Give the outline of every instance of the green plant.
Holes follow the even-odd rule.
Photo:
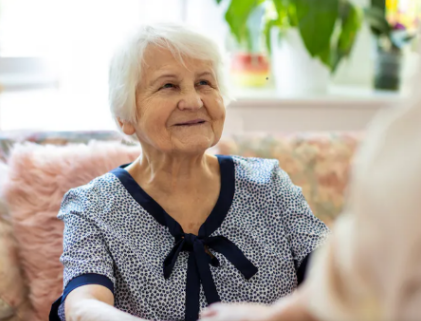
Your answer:
[[[379,49],[385,51],[391,51],[398,52],[415,37],[415,33],[408,31],[405,26],[399,23],[390,24],[386,17],[384,2],[377,0],[373,0],[371,7],[364,9],[364,16],[370,27],[372,32],[377,37],[377,44]]]
[[[361,11],[347,0],[231,0],[225,16],[231,32],[239,44],[247,43],[247,48],[252,48],[250,34],[250,28],[259,28],[266,48],[271,52],[271,28],[279,28],[281,37],[289,28],[297,28],[308,52],[312,57],[320,59],[333,73],[342,59],[350,54],[357,33],[361,25],[362,19]],[[250,15],[256,10],[261,7],[265,8],[261,23],[252,26],[248,23]],[[224,0],[215,0],[219,4]]]
[[[252,37],[253,31],[259,32],[261,28],[261,21],[254,25],[250,23],[250,19],[252,15],[266,0],[231,0],[230,4],[225,14],[225,19],[229,27],[231,32],[238,44],[242,45],[250,52],[260,50],[256,47],[256,43],[258,40]],[[216,0],[218,4],[222,2],[222,0]]]

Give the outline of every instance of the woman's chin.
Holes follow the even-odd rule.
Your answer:
[[[179,153],[192,154],[190,155],[205,153],[207,149],[211,148],[213,146],[217,143],[217,140],[213,137],[200,137],[195,136],[197,137],[191,137],[188,139],[183,140],[179,140],[174,143],[174,152]]]

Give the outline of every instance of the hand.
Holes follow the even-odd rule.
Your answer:
[[[292,321],[318,321],[308,311],[306,307],[303,303],[304,297],[302,292],[298,291],[298,293],[285,297],[279,300],[272,305],[267,305],[252,303],[242,303],[226,304],[218,303],[210,306],[201,313],[201,321],[279,321],[283,320]]]
[[[275,321],[275,309],[271,306],[261,304],[251,303],[237,303],[229,304],[217,303],[210,306],[202,312],[200,317],[201,321]]]

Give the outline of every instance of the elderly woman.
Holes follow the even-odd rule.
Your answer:
[[[49,320],[85,321],[197,320],[202,309],[215,302],[248,302],[271,303],[294,291],[303,277],[308,256],[326,239],[328,228],[313,215],[299,188],[293,185],[286,173],[279,168],[277,161],[233,156],[213,156],[205,152],[219,141],[223,129],[228,95],[223,75],[222,57],[215,43],[199,33],[179,25],[155,25],[141,28],[113,58],[110,69],[109,90],[111,111],[123,133],[138,138],[143,152],[133,163],[119,167],[81,187],[70,190],[65,196],[58,217],[65,222],[64,249],[61,259],[64,266],[64,293],[53,306]]]

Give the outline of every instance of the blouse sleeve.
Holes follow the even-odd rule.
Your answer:
[[[60,259],[64,267],[63,280],[65,289],[69,282],[79,276],[89,274],[97,274],[105,276],[115,283],[113,268],[113,261],[107,246],[104,240],[103,233],[98,226],[93,218],[97,209],[95,205],[98,202],[93,195],[87,195],[80,188],[78,189],[69,191],[64,197],[58,218],[64,221],[65,227],[63,237],[63,253]]]
[[[52,306],[50,314],[50,321],[65,320],[64,313],[64,302],[66,297],[70,292],[78,287],[89,284],[98,284],[107,287],[112,292],[114,292],[115,277],[114,276],[113,261],[104,238],[103,233],[95,220],[95,215],[99,210],[99,200],[94,193],[86,191],[87,187],[83,187],[71,190],[64,196],[58,216],[64,222],[65,226],[63,236],[63,253],[60,259],[64,267],[63,274],[63,282],[64,290],[62,295]]]
[[[329,235],[329,229],[321,220],[314,216],[302,193],[301,188],[294,185],[285,171],[278,168],[276,174],[276,195],[281,212],[281,219],[289,240],[294,260],[298,269],[305,258],[317,248],[324,243]]]

